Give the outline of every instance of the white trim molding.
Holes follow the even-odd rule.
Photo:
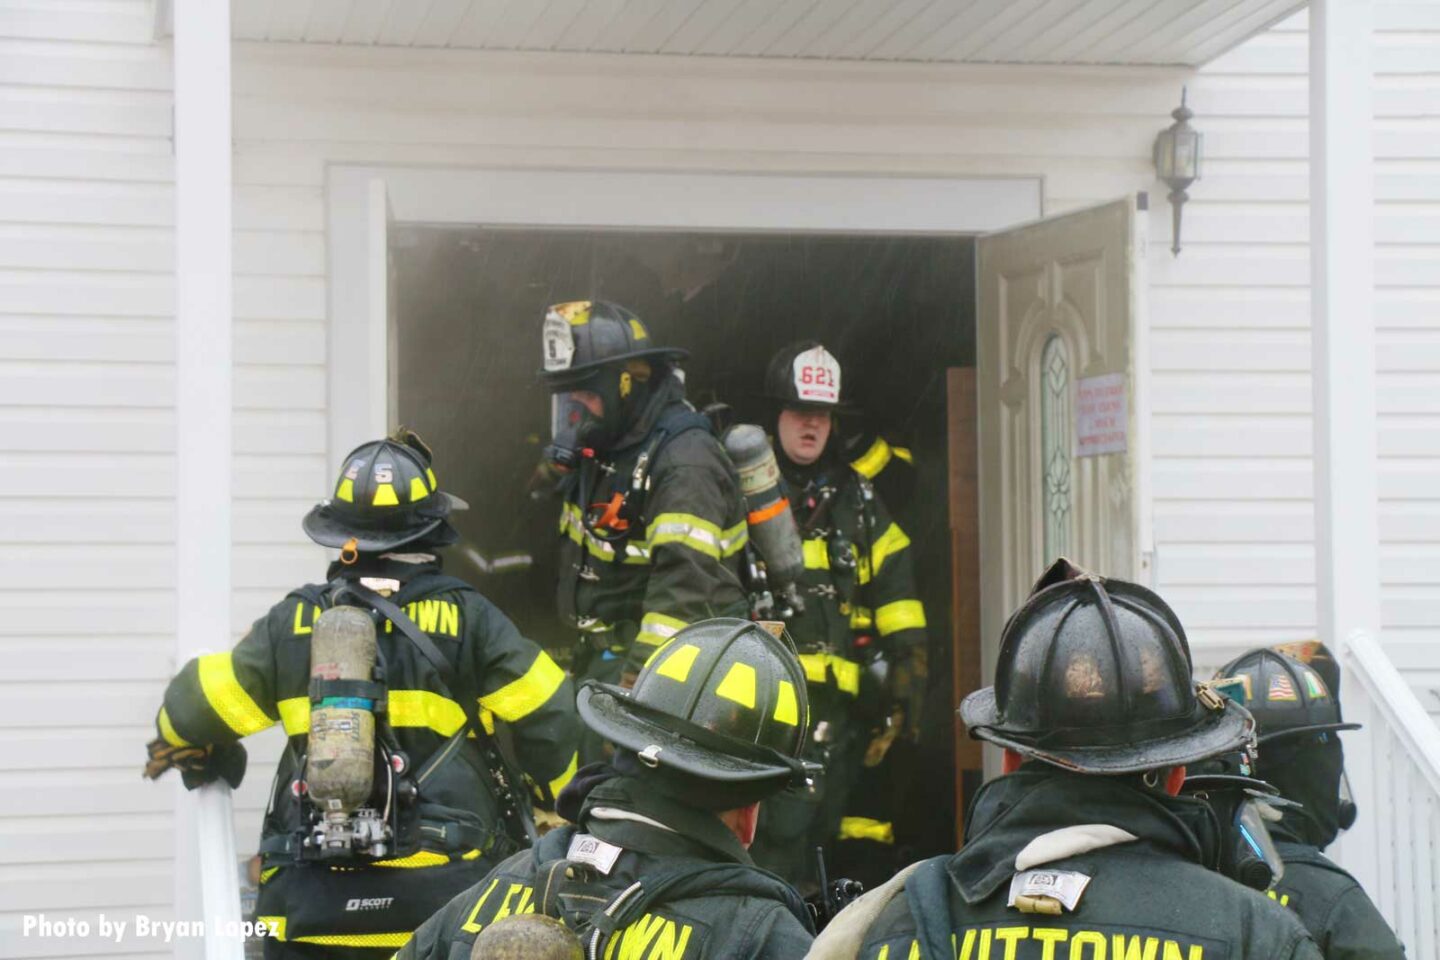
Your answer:
[[[1038,177],[950,177],[795,175],[495,168],[475,169],[333,165],[328,168],[327,197],[330,371],[328,452],[330,461],[388,429],[390,384],[373,382],[389,368],[384,286],[376,275],[386,269],[374,246],[384,233],[381,209],[396,223],[558,228],[930,235],[975,235],[1039,219],[1043,212],[1043,180]]]

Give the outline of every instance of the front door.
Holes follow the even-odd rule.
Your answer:
[[[977,248],[978,292],[977,347],[980,468],[981,618],[984,684],[991,681],[1003,623],[1050,561],[1062,555],[1097,573],[1132,580],[1138,569],[1135,475],[1135,372],[1132,333],[1135,311],[1137,198],[1129,198],[982,237]]]

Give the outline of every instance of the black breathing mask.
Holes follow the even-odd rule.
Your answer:
[[[1221,829],[1217,870],[1242,884],[1262,891],[1270,888],[1284,876],[1284,865],[1266,824],[1280,821],[1282,809],[1300,806],[1281,797],[1275,786],[1254,777],[1254,754],[1248,749],[1202,762],[1197,767],[1201,772],[1187,777],[1182,788],[1182,795],[1205,801],[1215,815]]]

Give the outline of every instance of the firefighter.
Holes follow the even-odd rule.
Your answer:
[[[617,747],[612,763],[584,767],[560,798],[560,811],[575,824],[548,832],[534,849],[516,854],[421,927],[397,960],[443,960],[470,955],[471,941],[508,916],[532,913],[558,917],[581,938],[589,957],[793,960],[804,955],[812,940],[808,909],[789,885],[756,867],[747,853],[762,801],[807,779],[813,772],[799,757],[806,730],[805,675],[788,639],[748,620],[717,618],[682,628],[642,669],[631,690],[589,679],[580,689],[579,710],[586,724]]]
[[[870,480],[895,457],[891,448],[878,436],[855,458],[845,451],[837,419],[843,408],[840,363],[823,345],[809,340],[781,350],[769,362],[764,391],[774,417],[775,452],[801,535],[805,569],[800,591],[805,608],[787,621],[806,669],[815,730],[805,757],[824,766],[825,774],[816,796],[784,799],[766,806],[754,852],[757,862],[808,891],[817,880],[816,847],[834,852],[837,843],[866,848],[869,856],[846,855],[847,864],[868,859],[883,863],[895,840],[889,808],[872,804],[882,794],[851,800],[863,771],[881,764],[894,733],[917,731],[926,670],[925,610],[917,596],[907,533],[894,521]]]
[[[1339,670],[1327,648],[1317,642],[1281,646],[1305,661],[1265,647],[1250,651],[1225,666],[1216,677],[1228,692],[1240,699],[1255,718],[1260,739],[1255,775],[1277,787],[1283,797],[1299,804],[1282,806],[1282,819],[1268,827],[1284,866],[1284,875],[1269,895],[1295,912],[1314,937],[1327,960],[1401,960],[1405,950],[1363,889],[1351,876],[1321,853],[1340,832],[1352,826],[1358,812],[1346,789],[1343,750],[1337,732],[1359,728],[1359,724],[1343,722],[1339,697]]]
[[[311,510],[302,523],[311,540],[341,550],[322,583],[299,587],[270,609],[230,652],[203,655],[188,662],[166,689],[145,775],[154,778],[176,766],[190,789],[222,777],[237,786],[246,758],[238,740],[281,723],[288,736],[263,825],[260,846],[263,858],[257,914],[275,929],[265,942],[265,957],[377,957],[390,955],[424,919],[524,842],[516,806],[526,800],[512,773],[508,782],[491,739],[497,721],[509,726],[516,758],[539,801],[550,802],[575,771],[579,732],[571,682],[554,662],[472,586],[443,574],[436,550],[458,539],[447,517],[465,503],[438,487],[429,451],[414,433],[401,430],[395,438],[366,443],[348,454],[331,496]],[[323,860],[305,842],[312,824],[305,766],[312,716],[311,644],[322,614],[338,604],[360,608],[373,626],[375,660],[384,667],[371,678],[352,679],[348,692],[376,705],[374,750],[386,749],[373,782],[385,792],[371,806],[393,811],[395,833],[383,857],[371,850]]]
[[[561,550],[557,605],[562,617],[579,631],[571,668],[576,678],[628,683],[654,651],[688,623],[714,616],[744,616],[748,608],[740,579],[740,558],[747,539],[745,512],[735,472],[705,417],[688,404],[677,364],[686,351],[657,346],[639,318],[623,307],[600,300],[553,305],[544,320],[542,378],[552,393],[552,438],[547,457],[562,476]],[[592,733],[586,735],[581,758],[587,763],[603,758],[602,741]]]
[[[1091,576],[1059,560],[1003,628],[994,685],[967,696],[959,711],[972,736],[1004,747],[1003,776],[987,783],[974,799],[961,852],[917,863],[848,907],[823,933],[808,956],[825,960],[843,956],[871,960],[1004,957],[1016,960],[1105,957],[1205,960],[1318,960],[1320,953],[1299,921],[1264,896],[1217,873],[1219,826],[1208,804],[1178,795],[1186,764],[1243,747],[1253,736],[1253,721],[1241,706],[1192,680],[1192,665],[1183,627],[1163,600],[1142,586]]]

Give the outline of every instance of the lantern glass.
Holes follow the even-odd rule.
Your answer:
[[[1158,133],[1154,149],[1154,161],[1156,169],[1157,178],[1163,182],[1170,180],[1174,174],[1174,128],[1168,128]]]
[[[1201,134],[1191,129],[1182,128],[1173,131],[1172,162],[1172,171],[1170,175],[1178,179],[1191,180],[1199,179],[1200,173]]]

